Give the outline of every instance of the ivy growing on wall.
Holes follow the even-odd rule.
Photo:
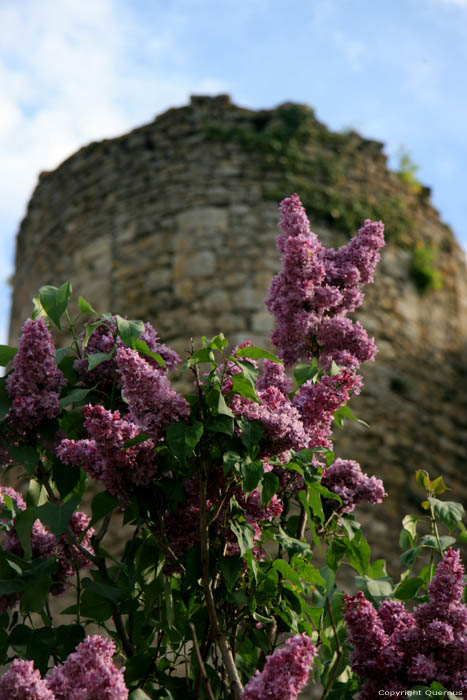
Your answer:
[[[348,186],[348,174],[368,160],[368,146],[355,131],[332,132],[316,119],[313,109],[305,105],[286,104],[273,111],[246,112],[244,119],[230,125],[213,122],[205,122],[205,136],[207,140],[238,144],[262,156],[260,166],[264,171],[273,170],[281,173],[281,180],[265,190],[265,198],[278,201],[289,191],[298,192],[312,220],[329,225],[348,236],[352,236],[366,218],[384,221],[387,239],[402,247],[407,248],[406,232],[414,229],[414,221],[406,201],[392,193],[363,191],[356,197],[355,189]],[[410,275],[420,293],[426,293],[442,287],[442,277],[436,266],[436,250],[418,245],[411,248],[412,258]],[[414,173],[416,168],[407,160],[402,161],[397,177],[406,187],[416,195]]]

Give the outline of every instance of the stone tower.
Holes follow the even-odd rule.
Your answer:
[[[41,284],[60,284],[70,278],[75,290],[99,309],[152,321],[163,340],[184,355],[190,339],[223,331],[233,345],[246,339],[265,345],[272,322],[262,303],[279,262],[275,244],[279,200],[297,190],[308,212],[313,229],[326,245],[338,246],[354,234],[365,218],[384,219],[388,241],[377,274],[358,316],[380,347],[376,362],[364,370],[367,385],[354,410],[372,426],[370,432],[352,423],[336,438],[339,455],[359,460],[364,470],[383,478],[390,497],[380,510],[363,511],[363,519],[371,517],[375,555],[388,556],[388,541],[397,560],[397,539],[402,512],[416,512],[422,494],[414,484],[413,471],[423,467],[433,476],[442,474],[456,497],[466,501],[465,450],[467,427],[465,352],[467,336],[467,282],[465,256],[451,232],[430,203],[429,192],[405,174],[389,172],[381,144],[363,138],[354,132],[332,133],[316,119],[310,107],[288,103],[272,110],[254,111],[238,108],[224,96],[192,98],[190,105],[161,114],[153,122],[119,138],[93,143],[78,151],[53,172],[42,173],[18,235],[10,335],[14,345],[23,321],[31,312],[31,298]]]

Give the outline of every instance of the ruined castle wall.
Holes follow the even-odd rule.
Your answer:
[[[264,346],[273,323],[263,304],[272,275],[278,270],[279,260],[275,245],[279,199],[292,193],[288,186],[301,181],[284,178],[284,170],[293,168],[293,159],[282,163],[273,159],[261,140],[262,124],[274,123],[281,109],[258,113],[234,107],[226,97],[193,99],[189,106],[164,113],[153,122],[119,138],[91,144],[77,152],[53,172],[42,174],[18,234],[10,340],[14,344],[23,321],[31,312],[31,298],[41,284],[61,284],[69,278],[75,290],[99,309],[152,321],[162,338],[184,356],[190,339],[223,331],[233,345],[247,339]],[[370,432],[353,423],[336,437],[338,454],[359,460],[364,470],[383,478],[390,497],[378,510],[364,511],[364,518],[372,517],[372,540],[377,555],[397,557],[397,537],[403,512],[416,511],[420,493],[414,485],[413,471],[422,467],[433,475],[444,474],[456,497],[467,501],[467,481],[465,477],[466,399],[465,351],[467,335],[467,280],[464,253],[431,205],[426,191],[415,193],[388,170],[380,145],[355,135],[336,140],[310,113],[308,131],[303,138],[303,147],[318,164],[315,189],[338,202],[361,202],[361,221],[384,201],[389,239],[375,280],[358,315],[381,349],[374,364],[365,369],[366,387],[353,409],[372,426]],[[307,206],[312,226],[326,245],[340,245],[348,238],[341,219],[323,215],[323,200],[314,199],[314,170],[300,175],[312,206]],[[436,249],[436,269],[443,281],[443,288],[421,294],[411,272],[416,245]],[[337,167],[332,193],[323,178],[329,161]],[[251,145],[242,135],[250,122],[257,137]],[[394,219],[395,207],[409,214]],[[224,127],[216,135],[213,124]]]

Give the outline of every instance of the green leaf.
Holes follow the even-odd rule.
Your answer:
[[[5,345],[0,345],[0,366],[6,367],[16,354],[17,352],[17,348]]]
[[[435,516],[451,531],[456,528],[459,522],[463,520],[465,513],[463,506],[460,503],[447,501],[442,501],[430,497],[428,500],[434,511]]]
[[[229,344],[223,333],[219,333],[218,335],[214,336],[211,340],[207,340],[204,336],[202,337],[203,347],[208,347],[217,350],[221,351]]]
[[[423,579],[416,577],[411,578],[407,578],[402,581],[397,586],[394,592],[394,597],[399,600],[412,600],[415,596],[418,590],[424,583]]]
[[[320,485],[316,482],[314,482],[309,485],[308,492],[308,503],[314,515],[319,519],[321,524],[325,523],[324,522],[324,512],[322,506],[320,491],[318,487]],[[302,492],[300,492],[299,497],[303,505],[304,504],[300,497]],[[304,493],[303,499],[306,498]]]
[[[58,537],[66,531],[72,515],[80,502],[79,496],[73,495],[67,502],[62,505],[50,502],[41,506],[36,509],[36,515],[41,521],[47,527]]]
[[[56,350],[55,363],[56,366],[59,366],[63,360],[67,357],[70,351],[71,347],[72,346],[64,346],[66,347],[59,348]]]
[[[250,421],[244,418],[238,418],[237,423],[241,429],[241,433],[240,437],[242,442],[245,446],[250,454],[257,452],[257,448],[262,437],[264,430],[262,422],[258,420]]]
[[[86,577],[82,582],[85,589],[98,596],[114,603],[116,603],[124,599],[128,596],[128,591],[127,591],[109,583],[101,583],[93,581]]]
[[[91,371],[104,362],[110,360],[114,355],[114,348],[110,352],[106,353],[99,352],[86,355],[86,359],[88,360],[88,371]]]
[[[98,622],[102,622],[110,618],[113,612],[113,607],[110,601],[96,594],[89,590],[84,590],[81,601],[80,611],[82,616]],[[61,613],[76,614],[76,606],[72,606]]]
[[[350,408],[346,405],[345,405],[335,411],[333,418],[334,421],[339,428],[342,428],[344,425],[344,419],[347,418],[351,420],[356,421],[360,424],[368,428],[370,427],[366,422],[356,417]]]
[[[115,319],[117,326],[117,332],[122,341],[129,347],[132,349],[136,349],[135,344],[138,339],[144,330],[144,322],[139,320],[127,320],[116,314]]]
[[[273,472],[268,472],[264,474],[262,481],[261,496],[261,507],[267,506],[271,500],[273,496],[277,491],[279,487],[279,479],[277,475]]]
[[[297,585],[303,591],[302,583],[300,577],[294,570],[291,565],[282,559],[276,559],[273,563],[273,567],[286,579]]]
[[[27,651],[27,658],[33,660],[36,668],[44,675],[48,668],[48,662],[51,655],[52,655],[55,643],[55,632],[53,628],[49,627],[43,627],[38,629],[33,630],[32,634],[29,640]]]
[[[232,378],[233,386],[232,391],[254,402],[259,403],[259,399],[256,392],[254,385],[243,373],[238,373],[240,374],[235,374]]]
[[[437,538],[432,535],[426,535],[421,539],[420,544],[423,546],[432,548],[437,550],[439,549],[438,542]],[[441,547],[441,551],[443,551],[456,542],[456,538],[449,536],[441,536],[439,539],[439,544]]]
[[[242,485],[245,495],[249,495],[259,484],[264,474],[264,469],[262,461],[258,461],[245,460],[242,465],[243,484]]]
[[[54,653],[58,656],[60,660],[64,661],[69,654],[73,652],[76,648],[85,638],[86,634],[84,629],[81,625],[75,624],[71,624],[67,625],[61,625],[55,628],[56,640]]]
[[[24,446],[10,446],[9,451],[10,455],[14,461],[20,464],[25,468],[29,475],[33,474],[38,463],[39,459],[36,447]]]
[[[218,433],[222,433],[231,436],[234,432],[234,418],[226,415],[218,415],[210,419],[206,427],[207,431]]]
[[[294,569],[299,575],[304,582],[311,584],[315,584],[326,588],[326,583],[318,568],[300,558],[296,554],[293,558],[292,564]]]
[[[97,313],[90,303],[87,301],[81,296],[79,296],[78,299],[78,306],[81,313],[88,314],[95,314]]]
[[[375,579],[387,577],[386,564],[385,559],[378,559],[373,562],[368,566],[368,570],[367,575],[371,578]]]
[[[424,489],[428,491],[431,483],[428,472],[424,470],[417,470],[415,474],[415,477],[416,483]]]
[[[345,543],[346,549],[346,558],[350,565],[361,575],[366,575],[370,559],[370,549],[367,541],[359,531],[352,540]]]
[[[277,356],[270,352],[264,349],[260,348],[256,346],[245,346],[245,347],[237,349],[235,353],[236,357],[239,358],[245,357],[257,360],[258,359],[266,359],[278,363],[283,363]]]
[[[303,554],[310,551],[310,547],[308,543],[304,542],[292,537],[288,536],[284,530],[279,526],[278,531],[275,535],[275,539],[283,546],[287,553],[290,559],[294,554],[300,553]]]
[[[166,367],[166,363],[161,355],[152,351],[144,340],[136,340],[134,344],[135,348],[138,352],[148,356],[155,360],[160,367]]]
[[[21,595],[21,610],[25,612],[33,612],[40,613],[44,608],[48,600],[50,587],[52,583],[52,579],[50,575],[43,575],[34,579],[29,586],[27,586]]]
[[[403,565],[410,569],[415,562],[422,547],[419,545],[406,551],[400,556],[400,560]]]
[[[443,493],[447,490],[449,490],[445,484],[442,476],[435,478],[431,483],[431,492],[436,495],[439,495]]]
[[[69,405],[78,405],[82,404],[89,393],[93,391],[97,387],[93,386],[94,387],[83,389],[76,389],[72,390],[69,394],[65,396],[60,399],[60,406],[62,409]]]
[[[34,631],[29,627],[23,624],[20,624],[15,626],[11,632],[9,642],[12,648],[20,658],[27,659],[27,651]]]
[[[303,363],[299,364],[295,367],[294,374],[295,380],[298,388],[304,384],[304,383],[310,379],[312,379],[317,375],[319,371],[316,359],[314,359],[312,363]]]
[[[410,544],[413,547],[415,544],[417,537],[417,525],[419,518],[416,516],[410,515],[406,515],[402,521],[403,530],[407,532],[409,538]]]
[[[129,448],[151,439],[151,435],[150,435],[146,433],[141,433],[136,436],[126,441],[123,446],[125,448]]]
[[[133,691],[132,691],[129,696],[129,700],[149,700],[150,696],[145,693],[142,689],[137,689]],[[127,664],[128,667],[129,662],[133,660],[131,658]]]
[[[93,499],[91,503],[92,520],[90,524],[94,525],[106,515],[114,510],[119,505],[119,501],[116,497],[105,491],[97,494]]]
[[[235,470],[240,470],[241,462],[242,464],[242,459],[240,455],[236,452],[229,450],[223,453],[224,474],[227,475],[230,471]]]
[[[33,507],[20,512],[17,514],[15,527],[17,536],[24,551],[24,555],[25,559],[31,559],[31,533],[33,524],[37,518],[37,509]]]
[[[242,570],[242,558],[239,556],[232,556],[228,557],[221,557],[219,560],[219,566],[224,580],[229,591],[232,590]]]
[[[240,554],[242,556],[253,547],[255,531],[252,526],[245,522],[239,522],[232,520],[229,523],[230,528],[235,535],[240,548]]]
[[[172,453],[178,458],[183,461],[188,456],[192,454],[203,433],[203,425],[199,421],[191,425],[180,422],[172,424],[168,427],[166,435],[167,443]]]
[[[61,329],[61,325],[60,321],[61,317],[66,311],[71,295],[71,283],[68,281],[58,288],[53,286],[44,286],[39,289],[39,300],[42,307],[46,314],[53,322],[60,331]]]

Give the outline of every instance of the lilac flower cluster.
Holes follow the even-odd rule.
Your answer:
[[[107,490],[123,503],[127,502],[136,485],[147,485],[155,476],[157,469],[154,440],[146,440],[132,447],[124,448],[125,443],[140,433],[139,427],[127,416],[121,416],[119,411],[111,412],[98,405],[88,405],[85,410],[85,426],[91,438],[78,440],[63,439],[57,448],[57,454],[64,463],[83,468],[93,478],[101,482]]]
[[[157,440],[161,438],[164,430],[172,423],[188,417],[190,412],[188,402],[171,387],[170,381],[165,374],[161,372],[159,366],[155,367],[137,352],[128,348],[124,347],[118,349],[117,358],[118,366],[122,380],[122,392],[129,405],[129,417],[142,431],[149,434]]]
[[[337,509],[339,513],[349,513],[353,511],[356,504],[363,501],[373,504],[381,503],[383,498],[387,495],[384,490],[383,482],[374,476],[369,477],[361,471],[360,465],[356,462],[352,460],[346,460],[338,458],[334,462],[330,467],[324,469],[321,482],[326,488],[340,496],[342,503]],[[331,507],[336,510],[335,501]]]
[[[94,635],[84,640],[67,658],[63,664],[55,667],[48,676],[42,679],[39,671],[34,669],[33,662],[15,659],[8,670],[0,679],[0,700],[128,700],[128,690],[125,685],[123,675],[124,669],[117,669],[112,660],[115,650],[115,644],[110,640]]]
[[[40,520],[36,518],[31,531],[31,555],[33,559],[56,557],[57,569],[52,578],[51,594],[57,595],[65,591],[69,586],[69,580],[76,568],[82,568],[90,565],[90,560],[84,554],[83,549],[93,556],[94,552],[91,543],[91,539],[94,533],[94,529],[89,527],[90,517],[80,511],[76,511],[71,517],[69,525],[71,532],[80,542],[82,550],[78,549],[74,544],[69,542],[66,535],[61,535],[58,540],[53,533],[48,532]],[[3,518],[4,495],[8,495],[15,503],[18,510],[22,511],[26,510],[26,505],[21,495],[11,488],[7,487],[0,487],[0,514],[1,522],[8,528],[1,548],[20,557],[24,557],[24,551],[17,534],[14,519]],[[0,597],[0,613],[15,606],[19,599],[19,595],[14,593]]]
[[[23,327],[18,349],[13,361],[13,372],[7,377],[6,384],[7,391],[12,399],[12,405],[6,417],[16,428],[20,432],[25,432],[39,424],[42,420],[56,417],[60,411],[59,396],[61,389],[65,383],[65,379],[62,373],[55,365],[55,349],[53,341],[47,326],[43,319],[32,320],[28,318]]]
[[[417,606],[410,615],[400,601],[384,600],[377,612],[361,591],[353,598],[345,597],[345,618],[349,631],[349,639],[355,648],[351,660],[353,670],[365,680],[359,695],[358,700],[373,700],[381,690],[407,690],[417,683],[429,684],[435,680],[447,689],[458,693],[467,691],[467,606],[462,604],[463,588],[463,568],[458,551],[448,548],[439,564],[433,581],[428,584],[429,602]]]
[[[361,377],[346,369],[333,376],[324,376],[320,382],[315,383],[310,379],[302,385],[293,400],[293,404],[299,412],[308,438],[307,447],[311,448],[319,446],[331,446],[329,439],[332,431],[332,419],[336,410],[346,404],[352,394],[357,395],[360,391],[362,383]]]
[[[112,657],[115,653],[115,646],[113,641],[94,635],[84,640],[73,653],[69,655],[63,665],[55,667],[46,679],[47,686],[53,691],[56,700],[128,700],[128,691],[124,683],[123,668],[117,669],[113,663]]]
[[[121,388],[121,381],[115,359],[105,360],[92,370],[88,370],[88,357],[74,360],[74,367],[83,382],[88,386],[99,385],[101,389],[111,389],[114,381],[116,388]],[[117,335],[117,326],[115,321],[104,321],[95,328],[89,338],[85,349],[86,355],[91,356],[98,353],[109,354],[115,346],[119,348],[126,347]],[[166,370],[175,369],[180,361],[178,354],[160,341],[157,333],[150,323],[144,323],[144,329],[139,338],[147,344],[149,350],[160,355],[165,360],[166,368],[161,368],[153,357],[146,356],[146,360],[155,370],[164,374]],[[84,343],[86,328],[90,323],[86,324],[80,337],[81,344]]]
[[[310,669],[318,650],[304,633],[287,640],[285,647],[276,650],[272,655],[268,656],[262,672],[257,671],[245,687],[242,700],[296,700],[298,694],[308,681]]]
[[[326,250],[311,231],[307,217],[298,195],[294,194],[281,202],[280,234],[277,239],[277,245],[282,255],[282,269],[272,281],[266,305],[275,318],[276,328],[272,333],[271,338],[285,364],[289,366],[300,360],[308,361],[317,356],[321,367],[328,369],[334,359],[338,365],[356,369],[361,362],[372,360],[376,353],[376,346],[361,325],[348,319],[346,314],[355,310],[362,303],[363,297],[361,286],[372,281],[375,267],[380,258],[378,251],[384,246],[383,223],[366,220],[356,237],[336,251],[331,249]]]

